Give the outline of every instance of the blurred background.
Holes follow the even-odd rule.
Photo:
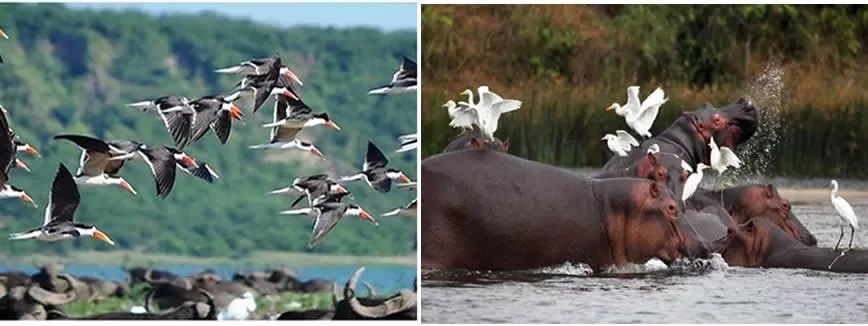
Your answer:
[[[345,218],[314,250],[305,249],[310,238],[312,218],[277,215],[295,199],[267,194],[272,190],[288,186],[295,177],[326,173],[336,177],[355,174],[361,168],[370,139],[390,158],[390,164],[415,180],[415,153],[394,153],[399,143],[396,136],[416,132],[416,96],[368,97],[367,90],[388,83],[404,55],[415,59],[417,48],[417,6],[413,4],[232,4],[184,3],[26,4],[0,3],[0,26],[10,37],[0,41],[0,102],[9,112],[10,124],[21,138],[41,151],[42,158],[18,155],[33,171],[11,170],[9,182],[26,190],[40,206],[37,210],[11,198],[0,205],[0,226],[5,233],[26,231],[40,225],[52,180],[60,162],[77,169],[81,150],[69,142],[50,139],[60,133],[84,134],[107,139],[131,139],[154,145],[174,144],[158,115],[127,108],[125,104],[170,95],[182,95],[192,99],[214,94],[229,94],[241,76],[217,75],[213,70],[280,53],[285,63],[305,81],[298,93],[314,112],[327,112],[343,129],[311,128],[298,137],[313,142],[328,160],[323,161],[305,152],[251,150],[247,146],[269,142],[269,129],[260,126],[272,119],[273,101],[267,102],[255,115],[245,111],[246,126],[235,122],[229,142],[222,146],[213,134],[184,149],[189,155],[212,166],[221,177],[212,185],[179,171],[173,191],[165,200],[156,196],[153,176],[145,163],[127,163],[121,174],[140,192],[136,197],[117,187],[81,187],[82,202],[76,217],[82,222],[96,224],[117,242],[116,248],[88,238],[62,242],[10,241],[0,247],[0,270],[19,270],[33,274],[42,263],[62,262],[69,273],[119,279],[128,276],[119,266],[154,265],[182,276],[208,267],[224,278],[241,269],[293,266],[302,278],[318,277],[344,282],[359,264],[392,265],[366,273],[383,290],[411,287],[416,273],[416,220],[412,217],[380,218],[378,228],[357,218]],[[363,181],[347,185],[357,203],[375,217],[415,199],[415,191],[374,192]]]
[[[862,131],[868,128],[868,54],[868,8],[860,5],[426,5],[422,9],[422,55],[424,80],[422,118],[423,158],[440,152],[459,131],[451,129],[444,104],[448,99],[467,100],[460,91],[486,85],[503,97],[524,101],[521,109],[502,116],[496,136],[510,139],[510,154],[567,167],[601,167],[612,155],[600,137],[617,129],[628,129],[621,116],[603,110],[614,102],[625,103],[628,85],[640,85],[640,99],[659,86],[663,88],[670,101],[663,105],[651,132],[655,135],[670,125],[682,111],[693,111],[707,101],[718,107],[733,102],[743,95],[751,95],[763,108],[763,124],[758,134],[737,153],[747,160],[746,172],[763,176],[868,178],[868,136]]]

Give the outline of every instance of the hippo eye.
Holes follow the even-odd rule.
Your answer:
[[[788,202],[784,201],[782,205],[781,204],[782,209],[786,212],[789,212],[791,209],[790,204]]]

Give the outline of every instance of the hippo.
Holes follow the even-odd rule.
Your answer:
[[[728,212],[721,207],[717,206],[709,206],[699,211],[695,210],[685,210],[683,217],[684,223],[693,228],[693,231],[697,233],[701,241],[708,243],[717,239],[720,239],[726,235],[727,230],[730,226],[735,224],[735,222]]]
[[[666,186],[647,179],[631,178],[589,179],[557,167],[524,159],[498,151],[485,148],[443,153],[425,159],[422,163],[423,186],[421,223],[423,268],[485,270],[521,270],[554,265],[566,262],[584,263],[598,271],[607,266],[629,263],[643,263],[655,256],[667,264],[682,256],[707,256],[706,248],[701,247],[693,234],[683,231],[678,225],[680,211],[677,205],[678,198]]]
[[[645,178],[666,184],[679,199],[683,192],[683,187],[689,173],[683,168],[681,159],[678,155],[663,152],[657,153],[652,153],[648,152],[632,165],[625,169],[604,171],[592,178],[601,179],[620,177],[628,177]]]
[[[799,268],[844,273],[868,273],[868,250],[852,250],[843,254],[830,248],[810,247],[795,239],[767,218],[752,218],[745,223],[728,228],[726,237],[716,240],[714,250],[720,253],[727,263],[732,266],[775,268]]]
[[[473,130],[466,131],[456,136],[448,143],[443,152],[449,152],[462,150],[470,148],[472,149],[482,147],[504,152],[508,152],[509,144],[509,139],[503,140],[497,139],[496,136],[493,142],[485,142],[481,141],[482,135],[478,129],[471,129]]]
[[[760,118],[758,109],[754,106],[752,100],[743,96],[734,103],[718,108],[709,103],[702,104],[698,110],[691,112],[686,112],[661,133],[642,142],[639,147],[634,148],[625,157],[615,156],[608,161],[603,168],[607,172],[627,168],[640,159],[652,144],[658,144],[661,152],[666,152],[678,155],[694,169],[697,163],[702,162],[708,165],[710,152],[707,145],[712,136],[719,146],[724,146],[734,149],[751,138],[758,128]]]
[[[711,206],[721,206],[727,210],[737,224],[745,223],[748,219],[759,216],[768,219],[794,238],[809,246],[817,246],[817,239],[792,212],[792,208],[788,200],[782,198],[776,187],[771,184],[746,184],[719,190],[711,190],[699,189],[688,201],[689,206],[697,209],[701,209]]]

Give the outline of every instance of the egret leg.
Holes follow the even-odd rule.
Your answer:
[[[851,250],[853,245],[853,238],[855,231],[854,227],[852,225],[850,226],[851,230],[851,235],[850,244],[849,242],[848,250]]]
[[[835,247],[836,252],[839,248],[839,246],[844,234],[844,230],[843,225],[840,225],[840,235],[837,243]]]

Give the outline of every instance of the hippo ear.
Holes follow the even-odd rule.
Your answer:
[[[503,144],[502,147],[503,152],[508,152],[509,147],[510,143],[510,139],[508,138],[507,138],[501,143]]]
[[[469,144],[471,148],[475,149],[479,149],[483,148],[483,146],[480,140],[476,137],[472,137],[470,140]]]
[[[770,198],[774,197],[775,191],[774,185],[770,184],[767,184],[765,187],[765,193],[768,198]]]
[[[649,186],[649,191],[652,198],[658,198],[660,194],[660,191],[658,187],[656,182],[652,182]]]

